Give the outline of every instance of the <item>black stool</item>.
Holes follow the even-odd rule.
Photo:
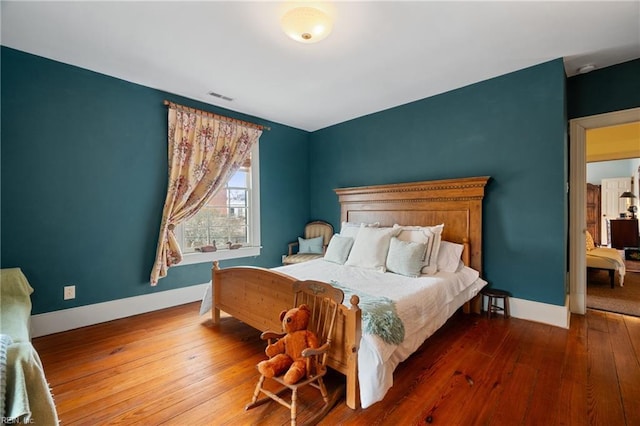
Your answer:
[[[503,312],[505,318],[509,318],[510,314],[509,309],[509,303],[508,301],[509,293],[503,290],[488,288],[484,287],[481,291],[481,295],[488,297],[487,312],[489,318],[491,318],[492,313]],[[495,303],[500,299],[502,300],[502,307]]]

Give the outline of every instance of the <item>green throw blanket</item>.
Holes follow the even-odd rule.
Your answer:
[[[362,328],[365,333],[375,335],[379,337],[385,342],[390,344],[399,345],[404,340],[405,332],[404,326],[402,321],[398,316],[396,310],[395,303],[391,300],[385,297],[368,295],[360,292],[356,293],[351,289],[337,282],[332,280],[331,284],[335,287],[343,291],[345,295],[345,300],[349,300],[350,296],[356,294],[360,300],[359,306],[362,311]]]
[[[13,342],[12,338],[8,335],[4,334],[0,334],[0,416],[5,417],[5,406],[7,378],[8,352],[8,348]]]
[[[52,396],[38,354],[30,341],[29,324],[31,313],[30,293],[34,292],[20,268],[0,269],[0,345],[0,368],[2,372],[0,383],[0,393],[2,397],[1,412],[2,424],[11,424],[58,425],[59,421]]]
[[[12,424],[58,425],[59,421],[49,386],[44,373],[41,361],[35,349],[29,342],[18,342],[9,346],[7,356],[7,384],[5,392],[5,411],[3,415],[7,423]]]

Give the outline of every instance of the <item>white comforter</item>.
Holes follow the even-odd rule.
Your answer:
[[[424,276],[417,278],[411,278],[391,273],[384,273],[362,268],[339,265],[319,259],[312,261],[280,267],[274,269],[302,280],[311,279],[329,282],[333,280],[345,287],[352,288],[355,294],[361,293],[389,298],[395,302],[397,314],[403,322],[405,330],[405,338],[402,344],[394,345],[386,343],[377,336],[363,333],[358,354],[359,381],[362,407],[365,408],[382,399],[393,383],[393,372],[396,366],[410,355],[454,313],[463,304],[478,293],[487,282],[479,278],[479,272],[465,266],[455,273],[440,272],[433,276]],[[344,304],[349,306],[349,300],[345,300]]]

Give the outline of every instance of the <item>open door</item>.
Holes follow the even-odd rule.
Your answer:
[[[601,194],[601,237],[602,245],[609,245],[608,219],[618,219],[620,213],[626,213],[626,207],[624,204],[624,200],[620,199],[620,195],[626,191],[631,191],[631,179],[628,177],[622,177],[618,178],[608,178],[602,179]]]

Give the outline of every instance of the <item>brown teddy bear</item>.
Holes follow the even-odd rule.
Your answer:
[[[311,314],[309,307],[305,304],[301,304],[298,308],[294,308],[287,311],[282,311],[279,318],[282,322],[283,331],[287,334],[276,342],[267,346],[265,352],[269,359],[261,362],[257,366],[260,373],[266,377],[272,377],[277,376],[286,371],[284,378],[284,382],[290,384],[294,384],[307,375],[306,366],[306,362],[302,355],[302,351],[307,348],[318,348],[319,344],[316,334],[306,329],[308,325]]]

